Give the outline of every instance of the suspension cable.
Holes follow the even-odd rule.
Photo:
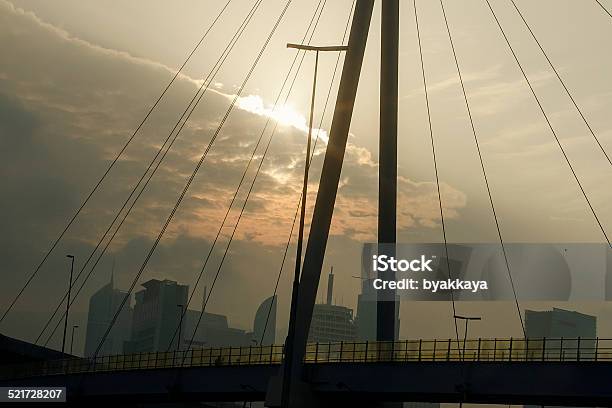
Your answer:
[[[507,272],[513,293],[516,307],[522,330],[524,336],[526,336],[525,327],[522,316],[515,286],[510,267],[506,249],[502,235],[499,220],[495,208],[490,186],[486,172],[483,156],[480,147],[469,102],[465,88],[465,86],[453,40],[445,10],[443,0],[440,0],[440,2],[449,39],[458,75],[460,82],[465,103],[477,152],[483,175],[483,178],[486,188],[500,243],[506,267]]]
[[[510,0],[533,38],[537,44],[544,56],[572,102],[597,144],[605,157],[612,167],[612,159],[611,159],[593,130],[582,111],[579,107],[577,103],[563,80],[547,54],[540,42],[537,38],[531,27],[526,20],[523,14],[518,7],[515,0]]]
[[[418,43],[422,77],[427,114],[429,131],[435,174],[440,216],[441,218],[441,226],[444,243],[445,255],[449,279],[452,279],[447,240],[446,227],[442,202],[439,175],[434,137],[433,131],[427,82],[426,78],[421,38],[419,24],[418,13],[416,5],[416,0],[413,0],[416,30]],[[454,291],[452,288],[450,292],[452,305],[453,319],[458,347],[460,351],[459,343],[460,344],[458,327],[457,322],[457,315],[454,295]]]
[[[602,4],[600,0],[595,0],[596,2],[602,9],[606,14],[612,18],[612,13]]]
[[[252,65],[220,123],[184,188],[173,209],[169,215],[156,240],[144,261],[128,290],[98,346],[94,355],[97,356],[123,308],[130,296],[137,282],[147,265],[149,260],[157,247],[168,226],[172,220],[200,168],[210,149],[223,127],[233,108],[240,97],[246,85],[264,53],[293,0],[287,0],[285,5]]]
[[[207,265],[228,218],[234,203],[245,180],[249,169],[255,158],[256,153],[271,119],[268,118],[258,138],[249,160],[236,189],[215,237],[213,241],[193,287],[186,306],[182,312],[181,318],[168,345],[167,351],[169,351],[177,336],[180,338],[179,330],[181,326],[180,322],[184,319]],[[313,36],[324,8],[327,0],[319,0],[315,10],[302,40],[302,45],[306,40],[314,22],[315,24],[310,39],[311,40]],[[301,52],[297,51],[295,56],[292,62],[285,78],[282,84],[273,106],[273,113],[275,110],[299,56]],[[314,21],[318,14],[319,17]]]
[[[485,0],[512,54],[536,101],[556,142],[560,149],[564,158],[568,165],[595,219],[610,248],[612,248],[612,244],[592,204],[569,159],[552,124],[549,119],[547,114],[530,81],[501,24],[494,10],[491,5],[489,0]]]
[[[145,190],[189,119],[195,108],[209,88],[218,73],[245,30],[262,0],[256,0],[249,12],[233,36],[200,86],[161,146],[147,168],[118,212],[80,270],[76,277],[75,282],[79,279],[97,250],[108,234],[138,188],[163,150],[162,156],[155,166],[126,212],[120,222],[102,250],[71,301],[71,305],[75,302],[78,295],[81,291],[118,232]],[[36,342],[37,343],[59,310],[67,295],[66,291],[64,295],[60,300],[53,313],[37,337]],[[59,326],[60,319],[44,344],[48,343]]]
[[[0,323],[5,319],[23,293],[28,287],[50,255],[94,194],[123,154],[137,134],[161,101],[169,89],[181,73],[184,68],[198,49],[228,7],[232,0],[228,0],[205,32],[166,86],[160,95],[148,111],[133,133],[123,146],[100,178],[59,235],[48,250],[33,272],[28,278],[25,283],[11,302],[0,318]]]

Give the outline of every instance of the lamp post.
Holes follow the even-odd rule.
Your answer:
[[[65,256],[71,259],[71,264],[69,282],[68,293],[66,305],[66,311],[64,325],[63,333],[62,348],[62,353],[66,352],[65,351],[66,336],[68,319],[69,317],[69,312],[71,296],[72,281],[74,265],[74,261],[75,257],[69,254]]]
[[[180,308],[180,312],[179,329],[178,333],[176,350],[178,351],[180,350],[180,346],[182,335],[182,326],[184,311],[184,305],[180,304],[177,304],[177,307]]]
[[[290,314],[288,333],[285,343],[285,350],[284,365],[281,401],[281,406],[285,408],[289,406],[289,398],[292,370],[292,366],[293,346],[295,334],[295,325],[299,287],[304,229],[306,205],[308,179],[310,163],[310,153],[312,141],[312,134],[318,69],[319,53],[333,51],[339,52],[348,50],[348,46],[326,46],[320,47],[288,43],[286,47],[305,51],[315,51],[315,61],[309,123],[302,193],[300,220],[298,234],[297,249],[293,283],[292,288]]]
[[[72,356],[73,352],[73,345],[74,341],[75,329],[79,328],[79,326],[77,325],[73,325],[72,328],[71,336],[70,349],[70,353]]]
[[[459,319],[460,320],[464,320],[465,322],[464,340],[463,343],[462,353],[461,357],[462,361],[465,361],[465,352],[466,344],[468,329],[468,324],[470,320],[478,320],[478,321],[482,320],[481,317],[475,317],[456,315],[456,314],[453,316],[455,320]],[[463,402],[460,402],[459,407],[462,408],[463,404]]]
[[[453,315],[454,319],[464,320],[465,322],[464,340],[463,344],[462,357],[462,362],[465,358],[465,352],[466,344],[468,329],[468,324],[470,320],[478,321],[482,320],[481,317],[473,317],[457,315]]]

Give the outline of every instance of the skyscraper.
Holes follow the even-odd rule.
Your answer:
[[[176,349],[177,345],[181,344],[185,332],[184,325],[180,325],[181,319],[182,310],[179,305],[186,307],[188,294],[188,285],[179,285],[176,281],[152,279],[142,284],[144,289],[136,293],[132,324],[132,331],[130,340],[125,345],[125,353],[139,352],[164,351],[171,349]],[[175,335],[179,326],[183,329]]]
[[[88,316],[86,332],[85,352],[85,356],[93,356],[97,349],[116,312],[121,304],[127,293],[118,289],[114,288],[113,274],[111,276],[110,282],[91,296],[89,303]],[[130,302],[126,302],[114,325],[97,355],[102,355],[119,354],[123,352],[123,343],[130,337],[132,314],[133,311],[131,307]]]
[[[270,345],[275,343],[276,329],[277,296],[275,295],[264,300],[258,308],[255,315],[253,326],[253,342],[259,345]]]
[[[356,317],[357,333],[357,338],[361,341],[373,341],[377,339],[377,293],[373,286],[374,277],[368,268],[371,262],[372,256],[375,253],[376,245],[364,245],[362,252],[362,283],[361,292],[358,296],[357,313]],[[395,315],[395,339],[399,338],[400,321],[399,316],[399,302],[396,302]]]
[[[357,338],[357,329],[353,317],[353,309],[332,304],[334,275],[333,274],[333,269],[329,276],[327,294],[327,302],[324,304],[315,304],[314,307],[311,325],[309,335],[309,342],[328,342],[355,341]]]

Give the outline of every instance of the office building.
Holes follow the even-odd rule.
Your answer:
[[[270,345],[275,343],[276,329],[277,300],[277,296],[275,295],[264,300],[257,309],[254,320],[253,327],[252,340],[254,344],[263,345]]]
[[[192,348],[227,347],[246,346],[250,344],[250,337],[245,330],[229,327],[227,316],[223,315],[206,312],[202,313],[196,310],[188,310],[184,320],[184,332],[183,349]],[[193,336],[193,341],[190,340]]]
[[[184,348],[201,348],[214,347],[260,345],[270,345],[275,343],[276,327],[277,297],[273,296],[264,300],[257,309],[254,320],[252,333],[241,329],[230,327],[227,316],[206,312],[202,313],[195,310],[188,310],[184,323],[185,327]],[[195,336],[192,335],[197,326]],[[194,337],[191,343],[192,336]]]
[[[110,282],[93,294],[89,302],[88,314],[86,331],[85,352],[85,356],[89,357],[94,355],[103,337],[111,323],[116,312],[122,303],[127,293],[118,289],[114,288],[113,274],[111,276]],[[102,355],[121,354],[123,351],[123,342],[130,338],[132,314],[132,309],[129,301],[127,301],[97,355]]]
[[[170,349],[176,349],[181,342],[185,332],[185,325],[181,324],[182,308],[187,304],[188,294],[188,286],[179,284],[175,281],[151,279],[141,285],[145,288],[135,294],[135,302],[133,314],[131,338],[125,345],[125,353],[140,352],[163,351]],[[174,335],[180,325],[181,332]]]
[[[375,290],[373,288],[371,279],[363,279],[361,282],[361,292],[358,296],[356,321],[358,333],[358,339],[361,341],[376,341],[377,321],[377,306]]]
[[[593,358],[593,353],[588,351],[595,348],[595,339],[597,335],[596,324],[596,317],[572,311],[556,308],[548,311],[539,311],[525,310],[525,329],[527,337],[531,339],[540,338],[538,339],[547,338],[547,345],[552,344],[555,350],[551,353],[563,353],[564,357],[570,359],[575,359],[577,355],[576,349],[578,345],[578,338],[580,338],[580,348],[585,350],[581,352],[581,359],[587,360]],[[524,408],[535,408],[540,406],[525,405]],[[561,343],[566,350],[560,351]],[[545,408],[553,408],[550,405]],[[562,337],[563,343],[560,342]]]
[[[527,337],[534,338],[579,338],[577,337],[594,339],[596,336],[596,317],[577,312],[556,308],[549,311],[539,311],[525,310],[525,328]]]
[[[327,294],[327,300],[325,304],[315,304],[312,319],[308,342],[326,342],[357,341],[357,328],[353,316],[353,310],[342,306],[334,305],[332,301],[333,291],[333,282],[334,276],[332,271],[329,276]]]
[[[371,252],[376,248],[372,245],[364,245],[362,253],[362,271],[361,292],[358,296],[357,313],[356,317],[357,337],[359,341],[375,341],[377,338],[377,292],[373,286],[373,278],[368,268],[374,252]],[[399,338],[400,321],[399,316],[399,300],[397,298],[395,312],[395,340]]]

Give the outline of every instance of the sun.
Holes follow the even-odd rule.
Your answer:
[[[239,108],[248,112],[262,116],[268,117],[274,120],[281,125],[290,127],[305,133],[309,130],[305,115],[304,115],[288,104],[278,107],[275,110],[272,106],[266,107],[262,97],[258,95],[248,95],[250,96],[240,97],[237,104]],[[321,140],[326,144],[328,140],[328,133],[323,129],[313,128],[313,135],[318,135]]]

